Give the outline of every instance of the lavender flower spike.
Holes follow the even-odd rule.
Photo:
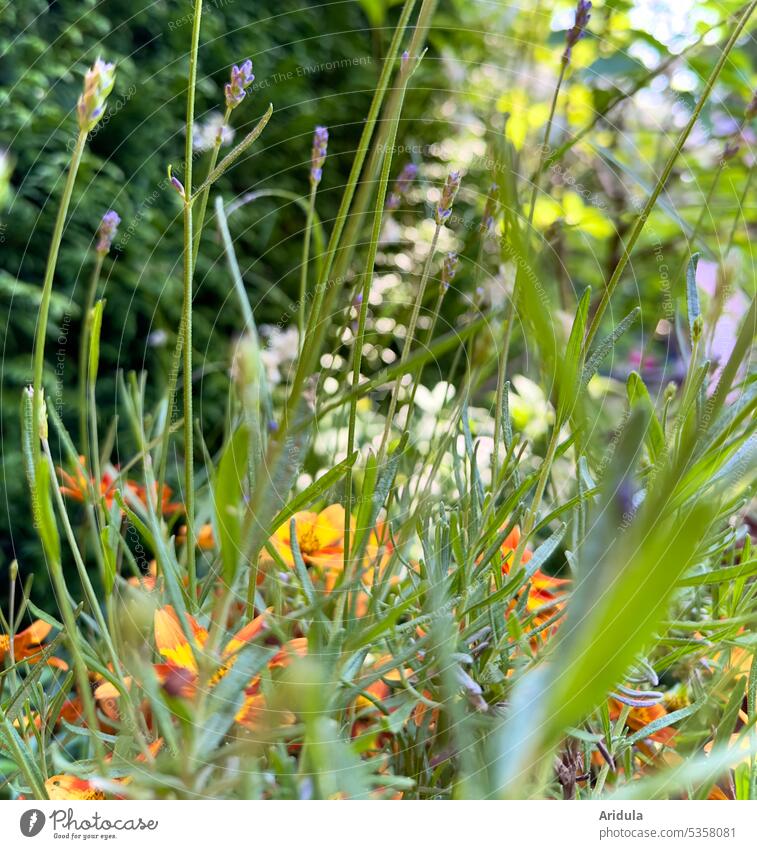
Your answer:
[[[311,160],[310,181],[312,186],[317,186],[320,182],[322,178],[322,170],[326,159],[329,135],[327,127],[317,126],[314,132]]]
[[[94,128],[103,115],[107,98],[113,88],[115,80],[115,64],[103,62],[99,57],[85,75],[83,92],[79,99],[77,106],[77,113],[79,126],[82,131],[89,132]]]
[[[230,77],[230,82],[225,85],[225,93],[226,103],[229,109],[233,109],[240,104],[246,95],[246,91],[252,84],[255,78],[252,72],[252,61],[248,59],[243,62],[241,66],[234,65],[231,70]]]
[[[441,286],[443,291],[447,291],[456,274],[459,258],[457,254],[453,252],[449,252],[445,257],[442,270],[441,281]]]
[[[572,49],[579,40],[585,35],[585,31],[591,16],[590,13],[592,6],[591,0],[578,0],[575,15],[574,26],[566,33],[566,46],[562,58],[563,63],[566,64],[570,62]]]
[[[436,216],[436,222],[439,226],[444,225],[451,215],[453,202],[460,186],[461,179],[461,175],[459,171],[451,171],[448,175],[443,188],[441,198],[437,207]]]
[[[393,210],[398,208],[402,199],[406,194],[411,184],[417,175],[418,171],[418,167],[413,163],[407,163],[402,169],[397,177],[390,195],[387,201],[387,208]]]
[[[98,229],[98,239],[96,247],[97,253],[104,255],[108,253],[117,232],[117,228],[121,221],[120,217],[113,209],[104,214]]]

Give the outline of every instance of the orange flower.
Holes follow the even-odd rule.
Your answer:
[[[93,478],[87,479],[82,470],[86,468],[86,458],[80,455],[79,464],[72,475],[59,467],[59,471],[62,481],[60,488],[62,494],[83,504],[87,499],[90,486],[96,486]],[[117,488],[118,478],[118,467],[108,466],[102,474],[99,486],[99,491],[104,500],[107,509],[111,508]],[[184,509],[181,504],[171,502],[172,490],[164,483],[160,500],[163,514],[168,515]],[[125,483],[126,490],[135,496],[143,505],[147,506],[147,489],[134,481],[127,479]],[[153,491],[157,493],[157,482]]]
[[[643,707],[632,707],[626,720],[627,727],[635,732],[640,730],[654,721],[665,716],[669,713],[662,703],[657,702]],[[667,746],[671,746],[677,733],[677,729],[669,726],[652,733],[647,739]],[[623,706],[617,699],[610,699],[610,718],[614,723],[620,715]]]
[[[277,718],[277,726],[292,725],[297,721],[295,715],[290,711],[273,711],[268,707],[265,697],[260,691],[260,678],[256,677],[245,690],[245,699],[235,718],[236,722],[249,730],[260,731],[273,725],[272,719]],[[307,653],[307,637],[298,637],[286,642],[268,664],[270,670],[287,668],[297,657],[305,657]]]
[[[36,620],[29,627],[13,636],[13,656],[15,661],[26,660],[32,663],[38,662],[45,647],[44,642],[52,629],[51,625],[40,620]],[[0,666],[11,654],[11,640],[9,635],[0,634]],[[61,659],[51,657],[47,659],[47,664],[64,670],[68,669],[68,665]]]
[[[103,800],[107,797],[104,792],[94,786],[92,782],[75,776],[64,774],[52,775],[45,782],[45,788],[50,799],[56,801],[79,800]]]
[[[50,799],[58,801],[81,800],[103,800],[107,798],[106,793],[92,781],[68,774],[58,774],[52,776],[45,781],[45,787]],[[148,747],[150,756],[154,758],[163,746],[163,738],[157,738]],[[130,783],[131,777],[108,779],[113,783],[125,785]],[[147,760],[145,753],[137,756],[136,761],[143,763]],[[123,797],[115,794],[114,798],[118,799]],[[113,755],[109,755],[106,760],[110,761]]]
[[[343,572],[344,560],[344,534],[345,510],[340,504],[332,504],[319,513],[305,511],[294,514],[296,537],[304,563],[311,568],[316,587],[319,579],[322,590],[327,594],[333,592]],[[364,557],[367,566],[362,575],[363,582],[370,588],[375,580],[376,567],[381,572],[389,562],[394,550],[383,523],[379,523],[371,532],[365,544]],[[285,522],[273,535],[271,542],[282,559],[290,568],[295,567],[289,522]],[[359,617],[364,615],[368,606],[368,595],[362,591],[358,597],[355,613]],[[263,553],[264,564],[270,566],[271,558]],[[354,532],[356,522],[352,518],[352,527]]]
[[[570,581],[548,575],[540,570],[536,570],[529,581],[526,608],[528,613],[534,614],[533,622],[536,627],[546,622],[564,607],[564,588]],[[502,574],[508,574],[512,565],[514,554],[520,544],[521,538],[520,528],[516,525],[503,542],[501,549],[504,556]],[[528,549],[524,549],[521,559],[521,565],[525,565],[531,560],[533,553]],[[542,639],[546,640],[555,629],[541,634]]]
[[[173,679],[181,679],[180,695],[193,694],[199,672],[199,667],[193,649],[182,628],[177,614],[170,604],[156,611],[154,618],[155,640],[158,651],[166,660],[166,664],[159,664],[155,667],[159,677],[164,683]],[[221,654],[221,665],[211,678],[210,686],[214,686],[229,670],[233,665],[239,650],[267,628],[266,612],[254,619],[238,631],[227,643]],[[187,616],[188,624],[198,648],[203,649],[208,637],[208,631],[197,623],[192,616]]]
[[[211,550],[215,548],[215,541],[212,524],[206,523],[196,530],[196,545],[202,550]],[[177,532],[177,543],[182,544],[186,544],[186,537],[187,533],[186,526],[183,525]]]
[[[294,514],[296,537],[303,560],[308,566],[315,566],[322,570],[335,566],[340,568],[343,561],[344,525],[344,508],[338,504],[333,504],[319,513],[304,511]],[[294,560],[289,520],[277,529],[270,542],[287,565],[294,568]]]
[[[149,564],[147,573],[139,576],[133,576],[127,579],[127,583],[132,586],[150,592],[155,591],[157,584],[157,562],[153,558]]]
[[[72,475],[59,467],[60,476],[63,482],[59,489],[62,494],[82,503],[86,501],[90,485],[94,485],[94,479],[85,476],[81,469],[86,469],[86,460],[84,456],[79,456],[79,464]],[[116,476],[107,468],[102,475],[99,487],[99,491],[105,501],[106,507],[110,510],[116,488],[115,484]]]

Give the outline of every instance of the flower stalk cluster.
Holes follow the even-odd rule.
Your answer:
[[[311,159],[310,180],[311,186],[317,186],[321,182],[323,171],[323,167],[327,154],[328,142],[329,136],[327,127],[317,126],[314,132]]]
[[[120,216],[113,210],[110,210],[104,214],[98,229],[98,239],[96,247],[97,254],[106,255],[110,250],[114,239],[116,235],[118,227],[121,222]]]
[[[450,252],[445,257],[442,268],[441,283],[442,291],[446,292],[455,276],[459,261],[458,253]]]
[[[436,222],[438,226],[443,226],[451,216],[453,204],[461,183],[461,175],[459,171],[451,171],[448,175],[443,188],[441,198],[437,207],[436,216]]]
[[[566,33],[566,46],[562,58],[563,63],[567,65],[570,61],[573,48],[586,33],[586,29],[591,16],[590,14],[592,6],[591,0],[579,0],[575,13],[574,26]]]
[[[248,58],[239,66],[235,64],[232,68],[230,74],[230,82],[225,85],[225,97],[227,106],[230,110],[236,108],[246,97],[247,89],[251,86],[254,81],[255,77],[252,71],[252,61]]]
[[[79,99],[77,106],[77,113],[80,130],[88,133],[94,128],[104,113],[107,98],[113,88],[115,80],[115,64],[104,62],[99,56],[92,67],[86,72],[83,92]]]

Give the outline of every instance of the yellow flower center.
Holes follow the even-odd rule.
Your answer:
[[[0,634],[0,657],[6,653],[10,647],[10,639],[9,635]]]
[[[320,550],[321,546],[315,528],[312,526],[298,533],[298,541],[301,553],[304,555],[308,555],[313,554]]]

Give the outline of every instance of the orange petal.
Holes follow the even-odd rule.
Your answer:
[[[228,642],[223,652],[223,657],[226,658],[240,650],[246,644],[252,640],[267,628],[266,616],[269,611],[266,611],[241,628]]]
[[[190,645],[182,629],[177,616],[173,607],[168,605],[155,612],[154,619],[155,641],[158,652],[171,663],[197,674],[198,670],[197,663]],[[198,632],[194,631],[196,638]]]

